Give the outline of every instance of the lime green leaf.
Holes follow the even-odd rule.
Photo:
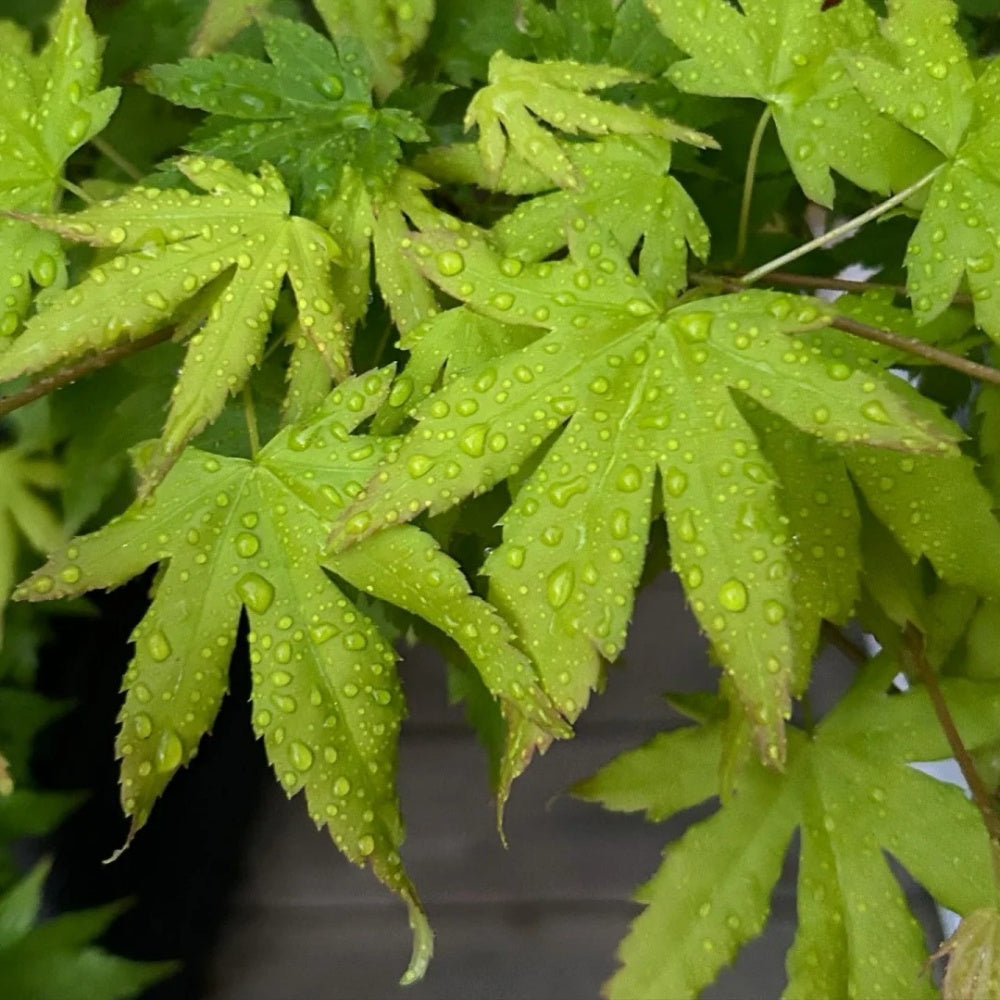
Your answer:
[[[363,43],[373,68],[373,79],[376,90],[383,96],[397,87],[402,80],[402,63],[421,46],[426,37],[435,12],[435,0],[312,0],[331,35],[337,38],[347,35],[357,38]]]
[[[556,186],[573,188],[581,183],[562,141],[541,123],[571,135],[600,135],[617,134],[654,136],[687,142],[703,147],[716,145],[710,137],[652,113],[605,101],[586,92],[644,79],[640,74],[606,66],[587,65],[568,60],[537,64],[515,59],[500,50],[490,59],[489,84],[478,91],[470,103],[465,119],[465,127],[479,126],[479,151],[490,177],[499,178],[510,148],[517,157],[547,176]]]
[[[311,817],[328,828],[341,851],[354,863],[371,865],[377,876],[408,903],[416,939],[410,974],[419,978],[430,954],[430,932],[415,892],[397,856],[403,833],[395,795],[396,740],[404,708],[393,651],[376,626],[325,574],[324,566],[365,593],[391,601],[452,633],[493,693],[544,726],[565,734],[566,727],[536,680],[531,662],[513,646],[510,628],[470,588],[455,563],[415,527],[403,526],[341,556],[323,558],[322,548],[332,520],[396,444],[392,439],[350,436],[350,431],[374,412],[387,394],[391,373],[387,370],[351,381],[333,392],[314,421],[283,430],[251,461],[187,449],[151,497],[138,502],[99,531],[73,540],[20,588],[22,599],[53,599],[117,585],[155,562],[163,564],[151,606],[133,634],[136,652],[125,678],[126,695],[116,749],[122,759],[122,805],[137,831],[174,772],[191,760],[219,710],[241,607],[249,617],[254,727],[288,796],[304,789]]]
[[[812,332],[827,321],[824,305],[767,291],[703,299],[663,311],[634,274],[612,238],[579,216],[568,229],[569,258],[535,264],[496,256],[472,230],[415,234],[411,252],[443,290],[488,317],[547,331],[533,343],[451,381],[415,408],[416,426],[338,522],[332,541],[342,546],[426,509],[435,514],[516,474],[538,454],[503,520],[503,543],[486,561],[492,599],[508,615],[556,703],[569,719],[581,712],[600,673],[600,655],[614,659],[622,647],[645,551],[655,477],[662,477],[673,560],[695,612],[737,689],[763,747],[778,760],[795,659],[790,631],[796,606],[777,478],[733,396],[735,391],[835,447],[854,442],[898,450],[950,454],[957,429],[905,384]]]
[[[670,165],[670,142],[654,137],[613,136],[592,143],[571,145],[566,153],[582,182],[579,188],[546,194],[527,200],[493,226],[492,234],[500,248],[514,256],[540,261],[566,246],[565,220],[575,212],[587,214],[609,231],[627,254],[641,243],[638,272],[644,284],[662,304],[675,296],[687,283],[688,246],[702,261],[708,257],[709,233],[697,209],[678,181],[667,173]]]
[[[688,4],[646,0],[665,34],[692,57],[674,66],[669,75],[677,87],[688,92],[718,96],[751,97],[767,103],[790,165],[806,196],[826,206],[834,203],[834,184],[830,173],[833,169],[861,187],[883,193],[906,186],[934,163],[927,147],[895,123],[879,116],[869,105],[841,62],[840,50],[852,50],[867,43],[876,31],[876,17],[864,0],[847,0],[821,12],[814,0],[757,0],[743,5],[743,13],[725,0],[697,0]]]
[[[49,42],[36,54],[32,50],[30,33],[4,23],[0,53],[0,79],[4,80],[5,96],[0,112],[0,211],[51,212],[58,205],[65,162],[73,152],[103,129],[118,103],[119,91],[115,88],[99,90],[101,48],[86,14],[84,0],[65,0],[51,21]],[[41,289],[65,283],[65,267],[58,239],[19,219],[0,217],[0,332],[0,338],[16,333],[30,303],[32,282]]]
[[[154,480],[162,474],[190,440],[220,413],[228,395],[239,390],[260,360],[281,285],[287,276],[295,294],[303,337],[332,378],[343,378],[349,365],[346,331],[330,288],[329,267],[340,253],[328,234],[313,222],[290,214],[287,193],[274,170],[264,165],[258,177],[242,173],[224,162],[191,157],[177,161],[182,172],[206,194],[193,195],[185,190],[136,187],[121,198],[71,214],[32,220],[69,238],[116,250],[111,261],[94,266],[77,285],[60,295],[28,323],[24,332],[0,359],[0,380],[36,371],[127,340],[133,340],[170,323],[199,290],[220,279],[206,322],[193,336],[175,388],[162,439],[146,471]]]
[[[36,924],[41,908],[42,885],[48,873],[48,863],[40,862],[32,871],[0,897],[0,992],[5,996],[31,1000],[48,1000],[57,996],[62,1000],[123,1000],[140,995],[147,987],[174,972],[174,964],[169,962],[145,963],[130,961],[108,953],[92,944],[124,909],[118,904],[61,915],[40,924]]]
[[[59,465],[51,459],[27,453],[18,445],[0,450],[0,647],[4,637],[4,610],[20,570],[19,561],[23,537],[35,551],[45,554],[63,543],[64,533],[60,520],[36,491],[56,489],[60,484],[62,475]]]
[[[300,22],[270,17],[261,24],[269,64],[233,52],[152,67],[140,77],[149,90],[178,104],[211,112],[211,116],[195,133],[187,147],[206,155],[228,160],[247,170],[256,170],[266,160],[278,169],[303,212],[336,197],[344,168],[351,165],[363,173],[367,184],[373,187],[390,179],[400,156],[400,142],[425,140],[424,129],[411,113],[395,108],[374,109],[363,53],[355,38],[341,38],[335,43]]]
[[[621,968],[607,986],[610,998],[694,997],[761,930],[792,834],[801,828],[798,895],[799,929],[788,958],[787,998],[830,996],[935,996],[934,986],[926,975],[923,937],[882,851],[891,852],[942,904],[965,914],[993,901],[989,839],[976,810],[960,791],[909,768],[909,761],[937,759],[951,753],[923,688],[901,695],[884,693],[897,667],[884,658],[867,665],[853,689],[811,736],[792,729],[784,775],[751,761],[737,778],[735,792],[712,817],[693,826],[666,854],[662,867],[638,894],[646,907],[620,948]],[[625,753],[574,790],[580,796],[619,810],[645,809],[650,818],[663,819],[720,793],[715,763],[722,745],[721,723],[659,735],[643,748]],[[945,680],[941,689],[966,743],[973,748],[993,739],[1000,720],[1000,686]]]
[[[966,997],[989,996],[1000,992],[1000,911],[995,907],[983,907],[967,915],[955,931],[938,952],[937,956],[948,955],[948,963],[942,987],[942,997],[946,1000],[961,1000]]]
[[[931,321],[949,306],[964,275],[972,294],[977,323],[995,340],[1000,340],[1000,281],[996,264],[997,240],[1000,229],[1000,175],[995,167],[1000,149],[1000,65],[991,64],[977,82],[971,96],[975,102],[969,126],[952,157],[932,183],[920,220],[907,248],[907,283],[915,314],[922,321]]]

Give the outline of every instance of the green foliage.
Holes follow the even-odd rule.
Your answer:
[[[612,997],[693,996],[761,929],[790,837],[800,830],[799,932],[788,958],[788,996],[925,996],[922,939],[884,859],[887,851],[970,924],[949,943],[957,984],[995,981],[968,958],[993,933],[996,893],[987,831],[1000,831],[987,787],[977,806],[908,765],[957,753],[996,785],[1000,722],[994,653],[1000,623],[1000,406],[991,343],[999,338],[1000,74],[980,5],[938,0],[742,0],[579,0],[263,3],[155,0],[92,11],[110,36],[108,65],[80,0],[63,0],[37,48],[24,23],[0,22],[0,200],[0,415],[20,408],[0,449],[0,604],[46,552],[14,597],[43,602],[118,585],[157,564],[149,609],[135,629],[117,741],[123,809],[137,832],[179,768],[191,762],[219,709],[241,618],[249,624],[254,729],[289,797],[302,791],[310,814],[350,861],[367,866],[408,905],[415,942],[406,982],[424,974],[432,933],[401,859],[403,826],[396,795],[397,736],[405,709],[392,640],[412,633],[439,642],[449,658],[449,683],[487,747],[500,816],[515,777],[573,726],[625,645],[634,601],[652,567],[672,566],[720,674],[718,688],[678,702],[699,721],[623,756],[578,789],[587,797],[658,820],[717,796],[721,806],[671,847],[624,945]],[[53,709],[21,690],[0,711],[0,829],[25,833],[52,821],[68,804],[19,785],[31,736]],[[855,686],[823,720],[803,726],[814,658],[848,626],[873,634],[884,649],[874,660],[858,648]],[[17,888],[22,909],[37,897],[38,872]],[[910,671],[913,692],[886,694],[899,670]],[[840,273],[851,262],[875,270],[867,283]],[[139,484],[122,484],[129,451]]]

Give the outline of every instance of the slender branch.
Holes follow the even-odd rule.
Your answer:
[[[930,345],[921,340],[869,325],[845,316],[837,316],[831,319],[830,326],[859,337],[903,352],[960,372],[972,378],[1000,385],[1000,370],[975,362],[953,353]],[[719,275],[692,275],[692,280],[707,285],[715,284],[728,291],[736,293],[744,290],[744,286],[736,280]]]
[[[85,375],[104,368],[123,358],[142,351],[170,339],[174,332],[173,327],[167,327],[139,339],[120,343],[103,351],[88,356],[79,361],[40,378],[23,389],[0,398],[0,417],[10,413],[45,396]]]
[[[744,285],[750,285],[776,270],[816,249],[826,246],[881,216],[910,197],[933,180],[943,167],[942,163],[908,187],[857,216],[827,231],[814,239],[775,259],[747,273],[741,280]]]
[[[745,254],[749,223],[749,218],[756,173],[756,169],[762,140],[772,116],[770,106],[765,106],[754,132],[748,154],[748,160],[745,173],[744,180],[737,238],[736,257],[737,261],[742,260]]]
[[[74,183],[63,177],[58,178],[59,185],[65,190],[73,194],[87,205],[93,205],[94,201],[84,190]]]
[[[141,180],[143,176],[142,172],[125,157],[109,142],[101,136],[95,136],[89,142],[103,155],[118,167],[126,176],[135,181]]]
[[[249,384],[245,384],[242,391],[243,410],[250,446],[251,458],[256,459],[260,449],[260,437],[253,396]]]
[[[918,339],[901,335],[891,331],[872,326],[844,316],[838,316],[831,321],[833,327],[870,341],[890,347],[952,369],[982,381],[1000,385],[1000,370],[975,362],[953,353],[930,345]]]
[[[991,843],[996,884],[1000,887],[1000,818],[991,795],[958,731],[941,690],[937,675],[925,657],[923,637],[916,627],[908,623],[903,633],[903,649],[905,665],[908,673],[920,680],[927,692],[939,723],[955,759],[969,788],[973,801],[980,813],[988,833]]]

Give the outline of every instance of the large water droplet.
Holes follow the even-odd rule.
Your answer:
[[[298,741],[292,741],[289,745],[289,753],[292,764],[299,772],[306,772],[312,767],[314,759],[312,751],[304,744]]]
[[[152,718],[147,713],[138,713],[133,720],[133,728],[135,733],[138,738],[144,740],[149,738],[152,734],[154,726]]]
[[[741,581],[731,577],[720,587],[718,597],[723,607],[734,612],[741,612],[747,607],[748,599],[747,588]]]
[[[571,564],[567,563],[558,567],[550,573],[547,580],[546,595],[548,602],[553,609],[558,609],[565,605],[574,590],[575,578],[574,570]]]
[[[238,555],[245,558],[249,558],[255,555],[261,546],[257,536],[249,532],[241,532],[236,536],[235,543],[235,547]]]
[[[270,608],[274,598],[274,589],[270,582],[258,574],[252,572],[244,575],[236,584],[236,591],[249,610],[262,615]]]
[[[171,644],[162,630],[157,629],[150,634],[145,642],[150,656],[157,662],[163,662],[168,659],[172,651]]]
[[[173,729],[167,729],[161,735],[155,755],[155,763],[157,771],[161,773],[168,773],[177,769],[182,762],[184,750],[182,742],[178,734]]]
[[[437,255],[436,260],[438,271],[444,276],[448,277],[457,275],[463,271],[465,267],[465,261],[463,256],[459,252],[450,250],[441,252]]]

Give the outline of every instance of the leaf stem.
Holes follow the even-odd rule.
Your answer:
[[[936,674],[925,657],[923,636],[916,627],[908,623],[903,634],[903,649],[904,665],[909,673],[921,682],[926,689],[939,723],[955,759],[969,788],[972,799],[980,813],[990,839],[996,884],[1000,889],[1000,818],[989,791],[977,769],[975,763],[963,741],[948,707]]]
[[[772,117],[770,106],[765,106],[756,126],[749,149],[748,158],[744,179],[737,238],[736,255],[736,261],[742,260],[745,253],[748,234],[750,210],[760,149],[765,131]]]
[[[89,196],[84,190],[74,183],[63,177],[58,178],[59,185],[65,190],[73,194],[87,205],[90,206],[94,204],[94,199]]]
[[[872,326],[845,316],[835,316],[829,324],[835,328],[859,337],[903,352],[960,372],[970,377],[989,383],[1000,385],[1000,370],[970,360],[961,356],[926,343],[917,338],[909,337],[884,329]],[[706,285],[714,283],[733,293],[742,291],[744,286],[736,280],[719,275],[692,275],[691,280]]]
[[[833,327],[870,341],[894,348],[962,373],[972,378],[995,384],[1000,385],[1000,370],[998,370],[928,344],[916,338],[904,336],[891,331],[872,326],[847,317],[839,316],[832,320]]]
[[[45,396],[85,375],[104,368],[121,359],[149,348],[170,339],[174,332],[173,327],[168,327],[135,340],[120,343],[43,377],[23,389],[0,398],[0,418],[36,400]]]
[[[89,142],[103,155],[118,167],[126,176],[135,181],[140,181],[143,176],[142,172],[116,149],[110,142],[100,136],[95,136]]]
[[[251,390],[249,384],[245,384],[242,391],[243,409],[252,459],[256,459],[260,450],[260,439],[255,407]]]
[[[945,164],[940,164],[908,187],[857,216],[823,233],[819,236],[789,252],[745,274],[741,280],[744,285],[750,285],[776,270],[816,249],[823,247],[854,231],[884,214],[907,199],[934,179]]]

